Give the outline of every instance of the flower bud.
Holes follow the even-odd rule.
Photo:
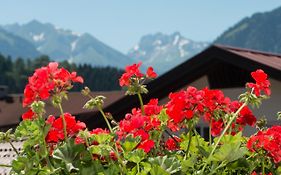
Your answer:
[[[88,87],[83,87],[85,88],[81,91],[82,95],[87,96],[89,95],[91,91]]]
[[[31,108],[33,112],[39,115],[43,115],[41,114],[45,113],[45,108],[44,110],[45,106],[45,103],[42,101],[36,101],[31,104]]]

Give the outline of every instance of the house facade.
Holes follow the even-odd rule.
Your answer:
[[[184,89],[188,86],[193,86],[199,89],[206,87],[213,89],[220,89],[229,97],[233,100],[238,99],[238,96],[245,91],[245,83],[254,81],[251,77],[250,73],[258,69],[263,69],[268,75],[272,85],[271,87],[272,93],[270,99],[264,100],[263,103],[259,109],[252,109],[257,118],[260,118],[264,116],[268,119],[268,125],[281,124],[277,119],[276,113],[281,110],[281,55],[239,48],[217,45],[212,45],[204,51],[181,64],[159,77],[155,80],[150,82],[147,86],[149,93],[143,96],[144,103],[146,103],[152,98],[158,98],[161,104],[165,104],[168,100],[169,93]],[[105,108],[104,110],[111,113],[117,120],[121,120],[132,108],[139,107],[138,97],[132,96],[125,96]],[[86,117],[84,118],[90,128],[101,127],[107,127],[103,121],[98,122]],[[208,131],[207,124],[202,121],[198,129],[199,129],[202,135]],[[252,129],[246,127],[246,133],[253,133]],[[98,113],[92,114],[93,115],[99,115]]]

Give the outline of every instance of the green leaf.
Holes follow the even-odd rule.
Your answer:
[[[160,156],[156,157],[152,157],[147,160],[153,165],[153,167],[158,169],[160,167],[154,167],[154,165],[159,165],[165,172],[170,173],[170,174],[175,173],[181,170],[181,165],[179,160],[175,157],[169,157],[168,159],[168,156]]]
[[[227,167],[228,169],[233,170],[243,170],[247,172],[247,171],[252,172],[248,170],[251,168],[249,167],[251,167],[247,160],[244,158],[241,158],[237,159],[237,160],[233,162],[228,164]]]
[[[12,161],[12,165],[13,169],[15,172],[19,172],[25,169],[26,166],[28,161],[29,161],[28,158],[24,157],[18,157],[17,159]]]
[[[151,175],[169,175],[171,174],[166,171],[160,166],[155,164],[154,166],[153,164],[150,172]]]
[[[209,153],[211,148],[208,146],[208,142],[205,141],[201,136],[198,135],[192,136],[191,141],[192,139],[192,141],[190,145],[189,152],[196,154],[201,153],[204,157],[208,157]],[[183,134],[181,135],[182,141],[180,144],[180,149],[186,151],[189,143],[189,138],[188,134]]]
[[[113,136],[109,134],[103,133],[99,134],[94,134],[91,136],[91,140],[92,138],[93,140],[98,142],[100,144],[111,142],[111,141],[113,138]]]
[[[120,173],[120,172],[119,168],[117,164],[110,164],[109,166],[104,172],[105,175],[119,175]]]
[[[87,164],[83,164],[83,166],[79,167],[79,168],[81,175],[93,175],[101,173],[105,172],[104,171],[103,165],[99,162],[101,161],[96,160],[95,161],[91,161],[91,162]]]
[[[146,162],[141,162],[140,164],[143,168],[144,169],[140,172],[145,175],[149,173],[151,169],[151,164]]]
[[[84,145],[80,144],[75,144],[73,139],[71,139],[69,140],[61,146],[60,146],[55,150],[53,154],[53,158],[59,160],[63,163],[65,167],[68,171],[69,172],[74,171],[72,170],[77,170],[74,164],[76,160],[79,160],[80,156],[80,155],[84,149]]]
[[[186,160],[182,160],[181,163],[182,170],[183,172],[187,172],[191,169],[193,169],[195,164],[197,161],[197,160],[195,156],[191,156],[193,157],[190,157]]]
[[[242,134],[241,132],[233,136],[231,135],[225,135],[221,140],[221,146],[215,153],[211,158],[210,160],[215,161],[224,161],[231,162],[243,157],[246,153],[247,152],[247,148],[243,147],[241,147]],[[215,141],[217,141],[216,139]]]
[[[36,145],[40,143],[42,144],[42,141],[45,136],[42,134],[45,134],[40,132],[41,129],[38,124],[37,125],[38,120],[30,121],[32,120],[23,120],[16,129],[15,134],[16,137],[18,138],[22,138],[26,139],[23,145],[23,149],[27,148],[28,146],[32,146]]]
[[[146,153],[141,149],[138,149],[134,150],[130,152],[124,153],[124,157],[129,161],[133,162],[137,164],[141,162],[146,156]]]
[[[126,175],[136,175],[137,173],[137,166],[134,166],[132,169],[127,171]]]
[[[167,124],[167,122],[169,118],[166,112],[166,110],[167,109],[163,108],[158,116],[157,116],[160,121],[161,121],[161,125],[162,125],[166,126]]]
[[[111,150],[113,150],[113,149],[110,145],[104,144],[100,144],[98,145],[94,145],[90,146],[90,151],[92,154],[96,154],[104,156],[108,156]]]
[[[99,145],[91,145],[93,146],[89,146],[91,147],[89,148],[91,153],[94,154],[101,154],[101,149]]]
[[[134,138],[131,136],[127,136],[125,140],[121,145],[125,151],[132,151],[140,142],[140,138],[138,137]]]

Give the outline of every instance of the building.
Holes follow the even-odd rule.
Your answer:
[[[148,94],[143,96],[144,103],[148,102],[150,98],[158,98],[162,104],[168,101],[167,97],[170,92],[174,92],[185,88],[190,85],[200,89],[206,87],[213,89],[221,89],[226,95],[232,99],[237,99],[239,95],[245,91],[245,82],[254,82],[249,73],[258,69],[262,69],[269,75],[269,79],[272,85],[272,94],[270,100],[265,100],[259,110],[253,109],[254,113],[258,117],[265,115],[268,119],[268,125],[278,124],[276,117],[276,113],[281,110],[281,55],[271,53],[267,53],[258,51],[231,47],[219,45],[212,45],[204,51],[188,60],[151,82],[147,85],[149,92]],[[106,107],[104,110],[111,113],[117,121],[123,118],[127,112],[130,112],[132,108],[140,106],[137,96],[126,96]],[[90,128],[106,126],[102,120],[98,122],[91,117],[84,117],[85,120]],[[208,127],[203,121],[200,125],[201,135],[208,131]],[[98,115],[100,114],[94,113],[91,115]]]
[[[17,125],[21,120],[21,115],[28,110],[22,107],[23,94],[6,94],[0,101],[0,131],[4,131],[17,126]],[[69,92],[68,95],[68,100],[64,100],[62,104],[64,111],[70,113],[75,116],[79,116],[82,121],[84,115],[89,113],[87,109],[83,109],[83,105],[90,99],[84,96],[79,92]],[[101,95],[106,96],[108,100],[106,100],[104,106],[106,107],[119,99],[125,95],[120,91],[110,91],[106,92],[92,92],[92,96]],[[60,114],[60,110],[52,106],[51,101],[46,101],[45,109],[46,111],[46,116],[50,115],[59,116]],[[96,112],[96,108],[90,112],[91,113]]]

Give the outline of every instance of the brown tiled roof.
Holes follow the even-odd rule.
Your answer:
[[[263,52],[254,50],[240,48],[227,46],[220,45],[216,45],[214,46],[222,49],[233,53],[241,56],[245,58],[245,59],[249,59],[256,62],[276,69],[281,70],[281,55],[279,54],[271,53],[267,52]]]
[[[147,86],[149,93],[143,97],[144,103],[147,103],[149,99],[154,98],[161,99],[167,97],[170,92],[176,91],[182,88],[196,80],[204,75],[207,75],[211,72],[218,67],[222,67],[227,65],[231,67],[232,66],[244,71],[249,72],[253,71],[257,69],[263,69],[269,76],[271,78],[281,81],[281,55],[240,48],[238,48],[220,45],[211,45],[211,46],[195,56],[179,65],[174,68],[156,79],[150,82]],[[128,111],[129,113],[131,109],[139,106],[138,99],[130,96],[127,96],[120,99],[114,103],[106,107],[105,111],[112,113],[116,120],[121,120]],[[87,123],[89,127],[100,127],[101,124],[93,121],[90,118]],[[225,67],[226,70],[229,67]]]
[[[12,103],[8,103],[5,101],[0,101],[0,127],[3,126],[12,125],[17,124],[20,120],[21,116],[27,109],[22,107],[22,94],[14,94],[9,96],[12,98]],[[64,100],[62,105],[64,110],[64,112],[68,112],[72,114],[73,115],[80,115],[84,113],[88,113],[89,111],[82,108],[88,99],[88,98],[83,96],[80,92],[72,92],[68,94],[68,100]],[[94,96],[99,95],[103,95],[107,98],[105,101],[104,107],[106,107],[111,104],[113,103],[122,97],[124,93],[121,91],[109,91],[107,92],[92,92],[93,97]],[[46,101],[46,116],[50,115],[51,114],[56,116],[60,116],[60,111],[52,106],[51,102],[50,101]],[[94,110],[90,112],[95,112]]]

